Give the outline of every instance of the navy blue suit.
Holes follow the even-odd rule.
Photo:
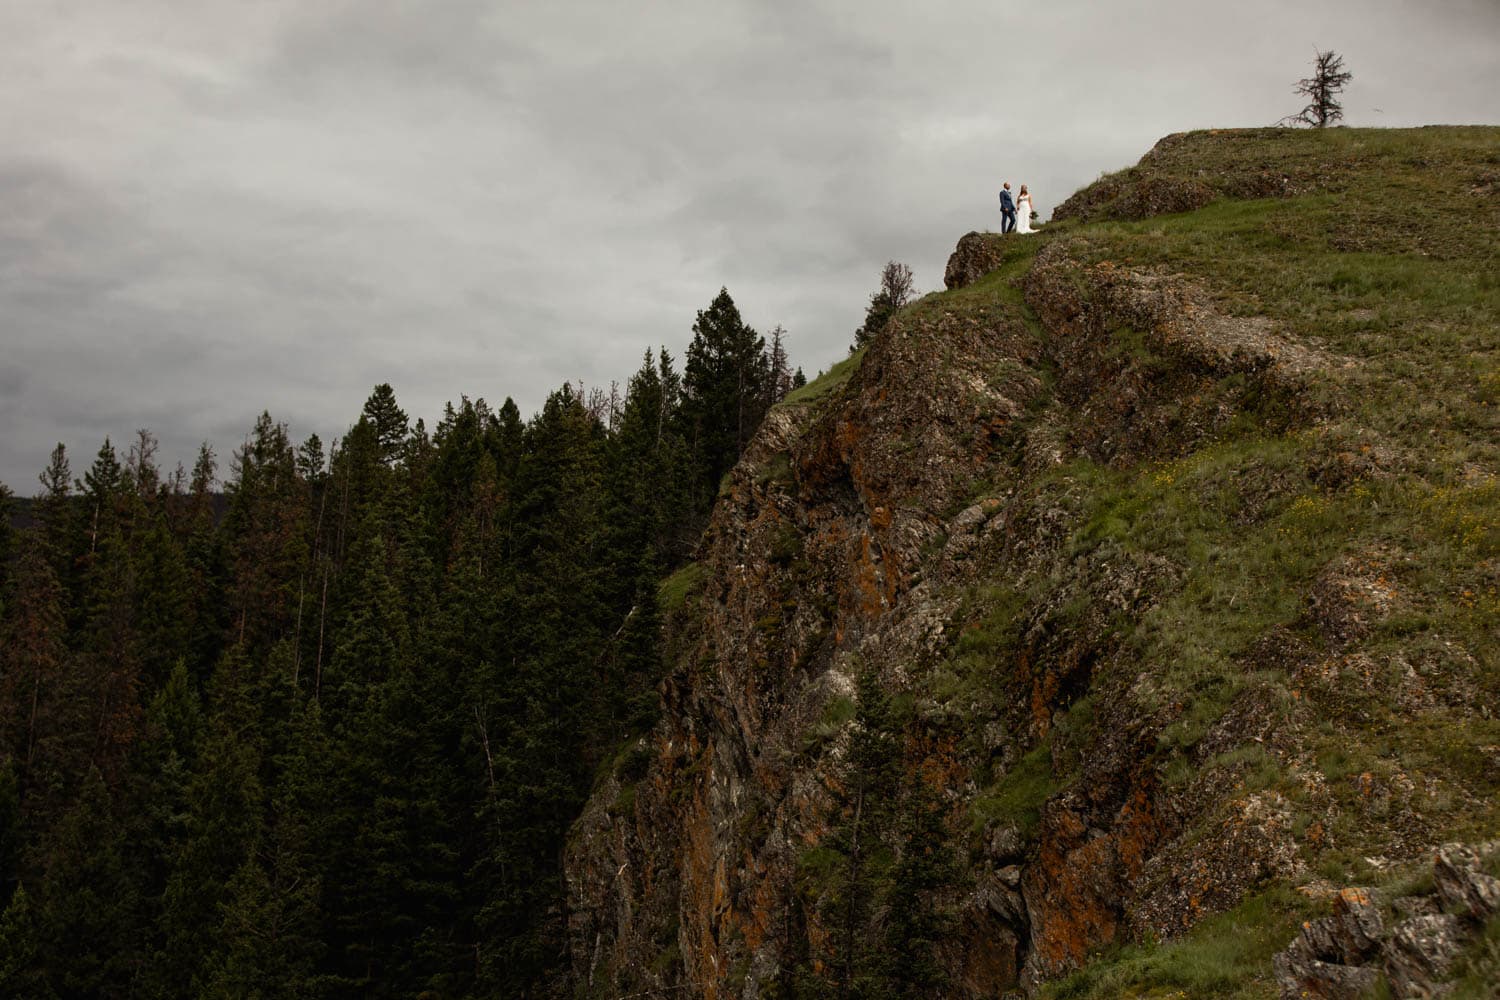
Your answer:
[[[999,195],[1002,217],[1002,234],[1013,232],[1016,227],[1016,208],[1009,190],[1002,189]]]

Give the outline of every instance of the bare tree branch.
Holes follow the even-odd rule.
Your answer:
[[[1343,70],[1343,59],[1331,50],[1324,52],[1315,49],[1316,55],[1314,76],[1299,81],[1294,87],[1294,92],[1306,96],[1310,101],[1300,112],[1283,118],[1276,124],[1283,125],[1305,124],[1317,128],[1323,128],[1336,123],[1343,118],[1343,107],[1337,96],[1352,78],[1352,73]]]

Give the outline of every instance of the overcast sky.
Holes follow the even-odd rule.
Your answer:
[[[164,466],[190,462],[204,439],[227,461],[260,410],[326,441],[348,429],[373,384],[389,380],[408,413],[434,424],[446,399],[513,396],[527,415],[562,381],[624,382],[648,345],[666,344],[680,359],[695,313],[726,285],[750,324],[788,328],[793,359],[811,374],[842,356],[887,259],[909,262],[921,291],[940,287],[947,252],[966,230],[999,227],[995,193],[1002,179],[1031,184],[1042,216],[1084,182],[1134,161],[1162,134],[1193,128],[1264,125],[1300,107],[1288,85],[1307,73],[1316,45],[1338,49],[1355,75],[1345,97],[1348,124],[1497,123],[1500,110],[1500,0],[1335,0],[887,3],[411,0],[0,0],[0,481],[29,496],[52,445],[64,441],[80,475],[107,434],[122,448],[141,426],[161,437]]]

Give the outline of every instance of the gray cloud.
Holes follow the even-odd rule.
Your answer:
[[[1196,127],[1265,124],[1296,108],[1289,84],[1306,71],[1314,44],[1339,48],[1356,74],[1347,101],[1351,125],[1494,121],[1500,10],[1489,0],[1336,0],[1216,7],[1184,1],[1052,4],[772,2],[611,4],[298,0],[86,2],[67,6],[14,4],[0,14],[0,347],[0,479],[26,492],[58,439],[84,464],[106,435],[124,443],[142,425],[161,435],[163,461],[188,463],[204,438],[226,459],[262,408],[290,424],[295,436],[340,434],[376,381],[392,381],[405,408],[432,421],[449,398],[514,395],[528,413],[565,378],[600,384],[629,376],[647,344],[683,349],[694,314],[725,284],[753,324],[789,328],[795,357],[810,373],[840,358],[885,260],[909,261],[923,287],[939,286],[945,256],[962,231],[995,225],[994,192],[1002,178],[1030,183],[1044,213],[1079,185],[1134,160],[1163,133]]]

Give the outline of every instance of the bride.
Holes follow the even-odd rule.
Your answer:
[[[1032,205],[1032,200],[1026,185],[1021,184],[1016,207],[1017,225],[1014,231],[1019,234],[1030,234],[1035,232],[1031,225]]]

